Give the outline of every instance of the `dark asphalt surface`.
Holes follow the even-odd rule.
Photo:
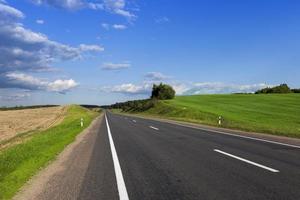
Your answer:
[[[269,200],[300,200],[300,149],[241,138],[181,126],[162,122],[107,113],[107,117],[122,171],[129,198],[133,200],[174,200],[178,199],[229,200],[242,199]],[[96,139],[93,151],[80,193],[80,199],[119,199],[117,186],[105,120],[103,120]],[[278,174],[224,155],[214,151],[214,148],[278,170]],[[151,125],[159,130],[151,129]]]

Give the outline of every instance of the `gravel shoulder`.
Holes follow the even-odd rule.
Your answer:
[[[90,126],[77,136],[76,141],[66,147],[64,151],[57,157],[57,159],[50,164],[44,169],[42,170],[27,183],[17,194],[13,199],[16,200],[41,200],[76,199],[78,198],[83,180],[88,167],[95,143],[96,136],[100,126],[103,119],[103,114],[94,120]]]

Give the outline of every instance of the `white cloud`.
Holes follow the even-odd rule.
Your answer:
[[[49,91],[53,91],[61,93],[66,93],[64,92],[68,91],[73,88],[79,85],[79,84],[74,81],[73,79],[68,79],[70,80],[56,80],[53,82],[48,83],[48,87],[47,87]]]
[[[112,28],[113,29],[119,30],[123,30],[127,29],[127,26],[122,24],[115,24],[111,25],[107,23],[103,23],[101,24],[102,28],[105,28],[103,29],[108,30]]]
[[[44,20],[40,19],[37,19],[36,22],[38,24],[44,24]]]
[[[188,95],[203,94],[220,94],[239,93],[252,93],[258,90],[269,86],[271,86],[263,83],[257,84],[231,84],[219,82],[200,82],[202,83],[198,83],[192,84],[188,90],[183,93]]]
[[[25,17],[23,13],[20,11],[8,5],[2,4],[4,2],[0,3],[0,17],[1,21],[3,21],[15,19],[20,19]]]
[[[113,27],[113,28],[117,30],[123,30],[127,28],[127,26],[125,25],[119,24],[115,24],[111,26]]]
[[[131,64],[127,62],[125,63],[103,63],[103,65],[102,69],[105,70],[116,70],[127,69],[132,66],[131,65]]]
[[[103,28],[107,30],[109,30],[110,26],[110,25],[106,23],[103,23],[101,24],[102,28]]]
[[[6,79],[6,84],[4,87],[0,85],[1,88],[17,88],[31,90],[38,90],[51,91],[55,92],[64,93],[70,90],[79,85],[80,84],[76,83],[73,79],[65,80],[63,80],[59,79],[52,82],[50,82],[47,80],[42,79],[34,77],[33,76],[22,73],[9,73],[5,75]]]
[[[81,0],[32,0],[32,2],[38,5],[46,4],[47,5],[53,6],[59,8],[63,8],[71,10],[75,10],[80,9],[85,7],[87,5]]]
[[[260,89],[267,87],[272,87],[272,85],[262,84],[264,83],[258,84],[248,84],[243,85],[235,84],[230,84],[215,82],[193,83],[187,83],[175,81],[171,81],[166,83],[171,85],[176,92],[176,95],[186,95],[209,94],[219,94],[242,93],[252,93]],[[143,83],[137,84],[130,83],[117,85],[113,86],[103,87],[102,90],[106,92],[110,92],[131,95],[142,94],[148,96],[150,95],[153,84],[157,84],[160,82],[154,81],[144,81]]]
[[[126,1],[124,0],[105,0],[101,1],[104,3],[95,3],[94,1],[80,0],[30,0],[37,5],[47,5],[59,8],[61,8],[69,10],[77,10],[86,8],[94,10],[104,10],[110,12],[114,14],[120,15],[127,18],[127,19],[132,20],[136,18],[136,15],[135,15],[126,9]]]
[[[152,85],[153,84],[145,84],[137,85],[130,83],[126,83],[128,84],[123,84],[110,87],[105,87],[102,89],[106,92],[118,93],[135,95],[140,94],[147,94],[151,91]]]
[[[97,52],[104,51],[104,48],[98,45],[92,45],[80,44],[79,47],[80,50],[84,52],[86,51],[89,52],[87,51],[92,51]]]
[[[146,78],[153,81],[162,81],[170,78],[172,77],[163,74],[159,72],[149,72],[145,75],[145,79]]]
[[[86,53],[103,51],[103,48],[97,45],[88,45],[82,44],[77,47],[74,47],[51,40],[44,34],[27,29],[24,25],[17,21],[20,18],[24,15],[19,11],[11,7],[8,9],[1,4],[0,5],[1,9],[0,16],[0,23],[1,27],[0,32],[0,75],[4,73],[18,71],[24,72],[29,71],[51,71],[51,64],[55,61],[61,61],[78,59],[83,57]],[[9,16],[15,16],[13,17],[7,17]]]
[[[164,16],[165,17],[162,17],[155,19],[155,23],[160,24],[166,23],[170,21],[169,18]]]
[[[136,15],[135,15],[127,10],[125,9],[126,5],[126,1],[124,0],[103,0],[105,9],[115,14],[123,16],[129,19],[130,20],[132,20],[136,18]]]
[[[104,5],[103,4],[95,3],[87,3],[87,7],[93,10],[103,10],[104,9]]]

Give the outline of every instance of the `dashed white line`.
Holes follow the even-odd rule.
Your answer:
[[[267,170],[272,172],[277,173],[280,171],[260,164],[259,164],[246,159],[233,155],[217,149],[214,149],[214,151],[230,157],[234,158],[247,163]]]
[[[105,113],[105,117],[107,128],[108,134],[111,150],[113,161],[115,172],[116,179],[118,191],[119,193],[119,199],[122,200],[129,200],[129,199],[126,187],[121,169],[117,154],[111,133],[109,125],[106,114]]]
[[[131,120],[135,123],[136,123],[136,120]]]
[[[158,131],[159,129],[155,127],[151,126],[148,127],[150,128]]]
[[[252,140],[268,143],[279,145],[295,148],[300,149],[300,146],[296,145],[289,144],[280,142],[273,141],[271,140],[263,139],[247,136],[240,135],[236,134],[229,133],[227,132],[221,131],[210,129],[197,127],[183,124],[181,124],[173,122],[164,122],[167,123],[180,126],[194,129],[203,130],[205,131],[217,133],[230,136],[242,138]],[[161,122],[163,121],[155,120]]]

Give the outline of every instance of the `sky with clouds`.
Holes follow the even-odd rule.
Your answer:
[[[207,94],[243,92],[252,92],[263,87],[286,83],[293,87],[300,87],[300,11],[300,1],[290,0],[226,0],[189,0],[183,1],[163,0],[8,0],[0,0],[0,106],[43,104],[106,104],[133,99],[149,97],[153,83],[165,82],[173,86],[178,95]]]

